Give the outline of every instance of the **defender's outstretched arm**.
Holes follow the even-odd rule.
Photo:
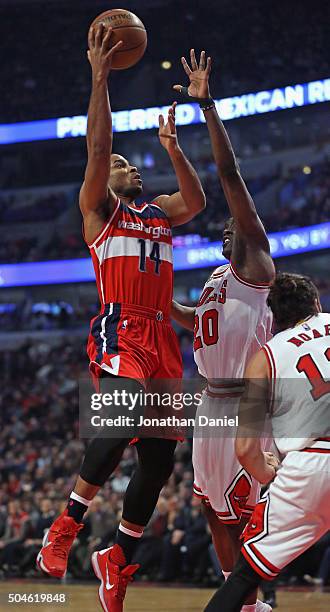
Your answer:
[[[185,91],[195,100],[203,101],[202,106],[210,137],[212,149],[218,173],[231,214],[235,221],[237,238],[234,242],[232,256],[232,262],[240,273],[249,281],[268,283],[274,278],[274,266],[271,258],[268,239],[262,223],[258,215],[252,198],[248,191],[240,173],[239,167],[227,133],[219,116],[209,90],[209,78],[211,67],[211,58],[206,59],[205,50],[201,54],[198,65],[193,48],[190,54],[191,68],[183,57],[182,60],[183,67],[190,81],[188,89],[178,85],[173,87],[178,91]]]

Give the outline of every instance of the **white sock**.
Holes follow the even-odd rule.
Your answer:
[[[88,500],[80,496],[73,491],[70,495],[70,499],[72,499],[88,507],[91,504],[92,500]]]
[[[225,579],[225,581],[228,579],[231,574],[231,572],[228,572],[222,571],[222,573]]]
[[[134,538],[141,538],[143,535],[143,531],[141,532],[134,531],[129,529],[125,527],[120,523],[118,530],[129,536],[133,537]]]
[[[241,612],[256,612],[257,607],[256,604],[252,604],[250,605],[245,605],[241,608]]]
[[[257,600],[256,605],[256,612],[264,612],[270,610],[270,606],[267,604],[266,604],[260,600]]]

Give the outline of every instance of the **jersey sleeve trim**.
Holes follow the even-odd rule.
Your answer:
[[[276,367],[273,353],[269,346],[266,343],[262,348],[262,349],[266,356],[269,368],[270,376],[271,379],[276,379]]]
[[[160,206],[153,201],[154,202],[149,203],[149,206],[155,207],[161,211],[164,215],[168,222],[171,228],[172,226],[172,221],[171,219],[165,210]]]
[[[233,265],[231,261],[230,266],[230,268],[233,275],[237,281],[246,286],[253,288],[257,290],[262,290],[264,291],[269,289],[269,284],[267,283],[263,283],[255,284],[250,282],[246,280],[238,274]]]
[[[105,223],[95,239],[94,239],[93,243],[90,244],[86,242],[87,246],[91,249],[95,247],[97,243],[102,237],[106,231],[113,220],[118,210],[120,203],[120,199],[118,198],[113,212],[109,220],[105,222]],[[83,229],[83,234],[85,240],[84,232],[84,230]]]
[[[209,279],[210,280],[219,278],[224,275],[227,270],[228,270],[229,266],[230,265],[224,265],[222,269],[216,268],[216,269],[211,275]],[[219,270],[218,272],[216,271]]]
[[[270,384],[271,382],[270,389],[269,407],[271,415],[273,412],[274,403],[275,397],[276,372],[276,366],[274,356],[269,346],[266,343],[261,349],[265,354],[268,365],[269,372],[270,378]]]
[[[152,202],[148,205],[151,206],[158,208],[161,212],[163,212],[166,217],[167,217],[167,215],[164,209],[157,204],[156,204],[153,202]]]

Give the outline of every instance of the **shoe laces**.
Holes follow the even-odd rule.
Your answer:
[[[67,558],[69,550],[68,549],[79,531],[82,529],[83,525],[80,525],[76,528],[72,527],[62,528],[61,531],[54,531],[55,535],[53,543],[53,548],[55,555],[64,559]]]
[[[124,600],[128,584],[128,583],[133,581],[133,577],[129,575],[127,576],[119,575],[117,580],[116,583],[114,591],[115,591],[115,596],[122,601]]]

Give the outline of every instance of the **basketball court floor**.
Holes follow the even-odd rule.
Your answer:
[[[60,610],[70,610],[80,612],[97,612],[102,610],[98,600],[97,591],[98,587],[96,583],[80,584],[67,584],[37,581],[29,582],[21,580],[15,581],[5,581],[0,583],[0,608],[1,612],[20,609],[26,612],[35,612],[39,610],[43,612],[60,612]],[[201,612],[213,592],[214,591],[206,589],[170,587],[140,584],[136,586],[129,587],[125,603],[125,612]],[[313,591],[305,589],[284,589],[278,591],[278,612],[328,612],[330,608],[330,592]],[[18,594],[65,594],[66,603],[9,603],[9,594]]]

